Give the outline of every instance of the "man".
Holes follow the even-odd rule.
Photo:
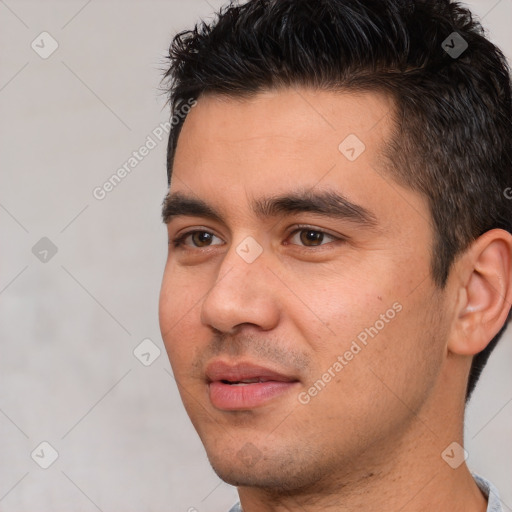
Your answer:
[[[511,186],[512,146],[510,75],[503,54],[481,34],[481,28],[459,4],[445,0],[254,0],[222,9],[217,19],[177,35],[171,46],[168,73],[174,120],[168,148],[169,191],[162,209],[169,236],[169,251],[160,298],[160,327],[182,400],[217,475],[238,488],[240,502],[231,511],[495,511],[502,510],[495,486],[467,468],[463,443],[464,408],[488,356],[507,325],[512,297],[512,211],[506,190]]]

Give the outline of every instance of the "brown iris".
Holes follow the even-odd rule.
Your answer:
[[[309,243],[313,241],[313,245],[318,245],[314,243],[316,242],[320,243],[323,241],[324,235],[323,233],[318,231],[312,230],[302,230],[300,235],[300,239],[303,244],[310,247]]]

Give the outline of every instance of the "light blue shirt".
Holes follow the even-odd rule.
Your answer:
[[[475,480],[480,489],[488,499],[488,503],[487,512],[503,512],[503,508],[502,508],[498,490],[493,486],[493,484],[481,477],[473,473]]]
[[[481,477],[473,473],[473,476],[477,484],[480,489],[484,494],[488,500],[487,512],[503,512],[503,510],[499,496],[498,490],[493,486],[493,484]],[[229,512],[243,512],[239,502],[231,508]]]

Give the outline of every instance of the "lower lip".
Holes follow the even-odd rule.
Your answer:
[[[210,399],[214,407],[225,410],[237,410],[253,408],[264,404],[274,398],[287,392],[298,384],[298,382],[291,382],[271,381],[254,383],[243,385],[232,385],[217,381],[209,383],[209,393]]]

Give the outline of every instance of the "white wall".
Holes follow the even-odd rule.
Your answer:
[[[200,16],[207,17],[224,2],[217,0],[116,1],[112,0],[52,1],[0,0],[0,231],[2,242],[0,268],[0,510],[5,512],[36,511],[186,511],[193,506],[200,512],[228,510],[236,498],[236,490],[221,482],[210,468],[202,446],[181,405],[158,328],[157,313],[158,292],[166,254],[166,230],[160,220],[160,205],[166,191],[165,140],[154,148],[103,201],[93,197],[93,188],[101,186],[168,117],[165,98],[157,93],[165,52],[175,32],[188,27]],[[500,486],[504,501],[512,511],[512,347],[510,333],[493,354],[469,409],[467,419],[467,447],[470,467]],[[474,0],[471,7],[483,18],[492,38],[512,57],[512,0]],[[145,338],[150,338],[162,353],[152,365],[145,368],[131,352]],[[30,453],[46,440],[58,451],[59,458],[45,471],[34,462]],[[58,49],[45,60],[30,47],[34,39],[40,53],[51,50],[51,40],[36,37],[45,30],[58,42]],[[40,242],[39,257],[50,251],[44,264],[31,251],[42,237],[48,237],[59,251],[52,257],[48,242]],[[41,447],[34,457],[41,462],[50,460],[50,448]]]

